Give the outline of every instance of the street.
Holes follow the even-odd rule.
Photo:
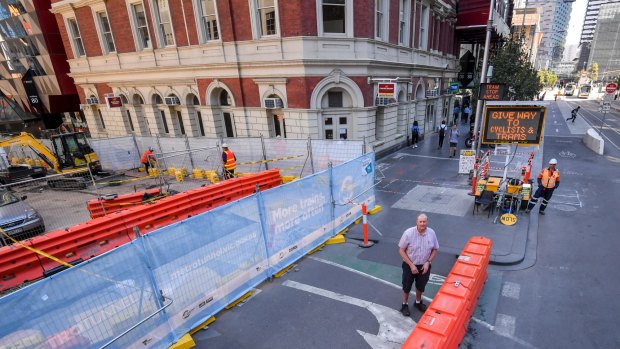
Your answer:
[[[402,332],[413,327],[422,314],[414,310],[410,319],[397,313],[400,299],[400,259],[396,245],[402,231],[413,224],[416,213],[422,210],[429,215],[429,226],[436,230],[441,250],[432,268],[433,276],[424,295],[430,301],[452,266],[455,257],[469,236],[480,234],[494,238],[493,252],[497,261],[489,267],[489,276],[461,348],[620,348],[619,318],[620,306],[615,300],[620,293],[620,281],[614,277],[616,265],[620,262],[616,249],[620,244],[615,217],[609,214],[620,191],[618,168],[619,148],[606,144],[604,156],[598,156],[582,144],[581,135],[598,116],[590,101],[575,100],[550,102],[544,140],[537,161],[542,163],[557,157],[562,182],[551,200],[545,216],[539,216],[537,208],[528,215],[520,211],[518,224],[512,227],[494,224],[485,212],[472,215],[471,202],[460,197],[468,191],[467,178],[456,174],[457,160],[448,159],[448,148],[436,149],[437,135],[430,135],[415,149],[405,148],[386,156],[377,163],[379,183],[376,188],[377,200],[385,210],[370,218],[370,238],[377,243],[370,249],[360,249],[356,244],[361,237],[361,226],[354,226],[348,234],[346,244],[328,246],[314,255],[302,258],[288,274],[258,286],[251,298],[235,308],[216,315],[217,321],[193,336],[199,348],[284,348],[293,346],[298,348],[349,347],[387,348],[400,347]],[[581,103],[584,117],[569,125],[565,120],[576,103]],[[605,131],[610,139],[616,140],[617,130],[607,126]],[[617,121],[618,113],[610,113],[608,119]]]

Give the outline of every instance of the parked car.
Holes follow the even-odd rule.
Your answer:
[[[11,191],[4,189],[0,189],[0,226],[6,234],[18,240],[36,236],[45,233],[45,225],[43,219],[36,210],[24,201],[28,197],[24,196],[19,198]],[[10,240],[3,235],[0,235],[0,242],[4,242],[10,244]]]
[[[47,175],[47,170],[45,167],[22,164],[23,165],[12,165],[2,169],[0,169],[0,184],[6,184],[31,178],[38,178],[43,177]]]

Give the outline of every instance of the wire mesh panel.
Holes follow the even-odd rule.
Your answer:
[[[363,141],[348,141],[340,140],[336,141],[326,140],[311,140],[312,150],[312,158],[315,171],[321,171],[327,169],[330,161],[334,166],[355,158],[363,154]]]
[[[330,184],[329,173],[323,172],[259,193],[263,203],[263,207],[266,224],[266,232],[267,249],[269,256],[271,274],[276,273],[322,243],[333,234],[330,192]]]
[[[374,190],[374,174],[375,164],[374,153],[370,153],[334,167],[332,171],[333,195],[335,203],[335,231],[338,232],[353,223],[353,221],[361,216],[361,203],[365,202],[370,209],[374,206],[375,199]]]
[[[7,184],[0,187],[0,225],[8,235],[17,240],[23,240],[55,230],[61,229],[84,222],[90,219],[86,206],[87,201],[97,197],[97,193],[93,189],[92,179],[87,171],[75,172],[77,173],[53,175]],[[0,235],[0,244],[5,245],[11,243],[10,239]]]
[[[195,166],[195,168],[207,171],[218,171],[221,167],[222,162],[221,155],[221,149],[218,145],[220,140],[212,138],[187,138]]]
[[[263,146],[260,138],[230,138],[224,139],[224,143],[228,145],[229,149],[233,151],[237,160],[237,164],[236,173],[255,173],[263,171],[266,169],[265,165],[262,161],[264,158]]]
[[[129,136],[128,137],[124,137],[100,139],[93,139],[90,141],[91,145],[97,154],[101,163],[103,169],[108,171],[124,170],[141,167],[140,158],[141,154],[135,145],[133,137]]]
[[[0,348],[99,348],[149,316],[155,314],[152,318],[112,343],[109,348],[166,348],[173,340],[163,312],[157,312],[170,300],[163,300],[158,291],[154,288],[143,253],[134,242],[49,278],[0,299],[0,308],[6,316],[0,317]]]
[[[163,292],[172,296],[174,303],[167,311],[170,316],[170,323],[176,334],[180,336],[198,325],[265,279],[267,262],[256,197],[252,196],[236,202],[196,216],[147,235],[144,238],[155,262],[153,268],[156,282]]]
[[[282,175],[292,175],[300,177],[312,174],[312,165],[310,162],[308,150],[308,140],[297,140],[277,138],[265,138],[264,141],[266,158],[270,161],[267,164],[270,169],[275,168],[279,168]]]

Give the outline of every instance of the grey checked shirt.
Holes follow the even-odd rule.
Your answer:
[[[417,227],[413,227],[406,230],[403,234],[399,242],[398,246],[406,250],[407,255],[413,264],[420,265],[428,261],[433,249],[439,250],[438,240],[433,229],[427,227],[423,236],[418,232]]]

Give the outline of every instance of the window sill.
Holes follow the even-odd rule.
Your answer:
[[[385,143],[385,141],[381,140],[374,142],[373,145],[374,147],[378,147],[384,145]]]

